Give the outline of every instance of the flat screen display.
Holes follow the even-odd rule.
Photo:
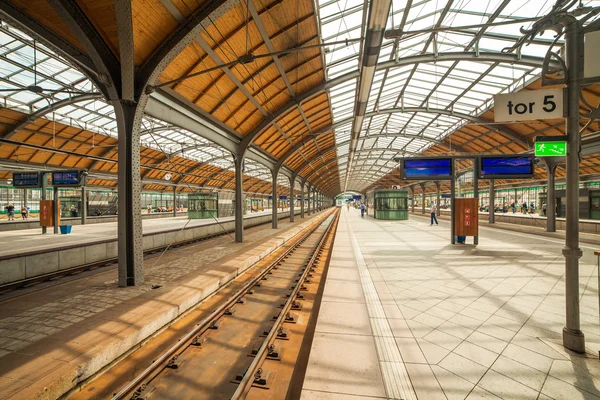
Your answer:
[[[483,179],[520,179],[533,177],[534,173],[534,156],[487,156],[480,159],[480,167],[479,176]]]
[[[37,172],[26,172],[24,173],[13,173],[13,187],[41,187],[40,174]]]
[[[407,180],[440,179],[441,180],[452,179],[453,163],[451,158],[416,158],[412,159],[402,159],[402,179]]]
[[[78,171],[67,171],[63,172],[53,172],[52,176],[53,186],[80,186],[80,178],[79,180],[80,172]]]

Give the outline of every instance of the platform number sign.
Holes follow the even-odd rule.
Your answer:
[[[557,89],[550,89],[526,91],[519,92],[494,96],[494,116],[495,122],[503,122],[522,121],[542,119],[548,119],[563,118],[563,104],[564,94],[563,89],[559,88]]]

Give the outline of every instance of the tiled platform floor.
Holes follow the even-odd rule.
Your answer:
[[[580,262],[580,282],[582,327],[589,350],[587,357],[565,351],[561,344],[561,333],[564,322],[564,259],[561,253],[562,240],[488,228],[480,229],[480,246],[449,245],[449,223],[440,220],[440,226],[430,226],[422,217],[406,221],[378,221],[368,217],[361,220],[358,210],[344,211],[339,225],[301,399],[344,399],[395,398],[428,400],[453,399],[600,399],[600,335],[598,309],[598,283],[593,248],[583,245],[584,255]]]

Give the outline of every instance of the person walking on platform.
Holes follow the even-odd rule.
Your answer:
[[[437,210],[437,206],[435,202],[434,201],[431,205],[430,209],[431,215],[431,224],[432,226],[435,220],[435,224],[438,225],[438,221],[436,215]]]
[[[360,206],[361,212],[361,217],[364,217],[365,211],[365,204],[363,203],[362,202]]]
[[[27,209],[25,205],[24,204],[21,208],[21,215],[23,220],[27,219],[27,213],[28,213]]]

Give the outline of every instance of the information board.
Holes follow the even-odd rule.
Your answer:
[[[31,187],[41,187],[41,181],[39,172],[24,172],[20,173],[13,173],[13,187],[20,187],[24,188]]]
[[[510,156],[482,156],[479,160],[479,177],[482,179],[523,179],[532,178],[534,174],[534,155],[512,155]]]
[[[52,172],[52,181],[54,186],[80,186],[80,171],[62,171],[58,172]]]
[[[402,180],[447,180],[452,178],[453,166],[453,160],[450,158],[413,158],[409,159],[402,159]]]
[[[54,200],[41,200],[40,203],[40,213],[39,211],[40,226],[45,227],[50,227],[54,226]],[[60,224],[60,211],[58,214],[58,221],[56,221],[56,225]],[[57,202],[56,207],[60,208],[60,202],[58,199]]]

